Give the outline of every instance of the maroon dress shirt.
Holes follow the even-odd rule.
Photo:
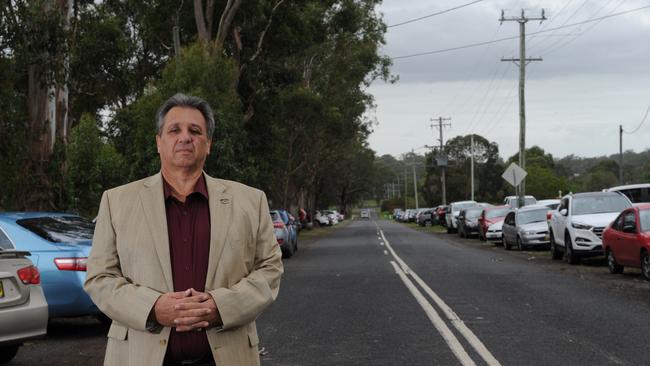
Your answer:
[[[207,188],[205,179],[202,174],[194,188],[193,192],[187,196],[185,202],[181,202],[172,195],[173,188],[163,179],[167,222],[174,290],[176,292],[193,288],[198,291],[204,292],[208,266],[210,243],[210,217]],[[172,327],[165,360],[172,361],[211,359],[211,352],[205,331],[176,332]]]

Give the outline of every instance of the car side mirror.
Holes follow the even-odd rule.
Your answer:
[[[559,211],[562,216],[567,216],[568,212],[568,210],[566,209],[562,209]]]
[[[623,230],[624,233],[636,233],[636,226],[634,225],[624,225]]]

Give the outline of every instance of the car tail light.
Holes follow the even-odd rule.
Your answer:
[[[273,225],[275,229],[283,229],[285,228],[285,224],[282,222],[277,221],[279,222],[274,222]]]
[[[21,281],[25,284],[31,284],[36,285],[40,284],[40,274],[38,270],[35,266],[32,265],[18,270],[17,273]]]
[[[277,243],[280,245],[282,245],[284,241],[282,238],[277,238]]]
[[[550,212],[547,212],[546,219],[547,217],[547,221],[550,221],[552,216],[552,211],[548,211]]]
[[[55,258],[54,261],[58,269],[64,271],[86,271],[87,267],[86,268],[87,258],[85,257],[78,257],[74,258]]]

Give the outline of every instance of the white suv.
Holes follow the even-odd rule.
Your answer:
[[[570,194],[562,198],[557,210],[553,211],[549,223],[550,246],[553,259],[562,259],[563,252],[568,263],[577,264],[581,258],[585,257],[603,255],[602,238],[602,231],[624,210],[632,206],[629,200],[621,194],[610,192],[591,192],[587,193]]]

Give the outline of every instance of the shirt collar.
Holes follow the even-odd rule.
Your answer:
[[[192,192],[188,196],[192,195],[195,193],[197,193],[204,197],[207,201],[208,197],[207,186],[205,178],[203,174],[201,174],[194,187]],[[163,185],[164,199],[166,200],[173,196],[172,193],[173,189],[169,183],[165,179],[161,174],[163,181]]]

